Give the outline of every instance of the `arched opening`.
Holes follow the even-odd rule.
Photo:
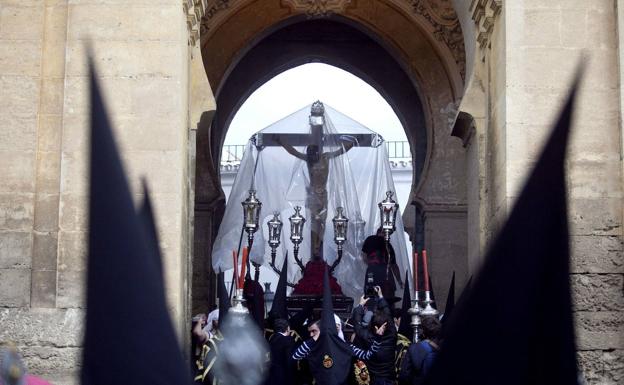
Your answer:
[[[216,93],[217,110],[213,119],[208,119],[198,129],[195,225],[195,275],[210,271],[211,243],[217,232],[225,200],[219,177],[219,164],[227,130],[237,110],[256,89],[279,73],[306,63],[321,62],[343,69],[357,76],[375,88],[390,104],[404,127],[412,150],[413,180],[409,202],[417,201],[426,223],[416,226],[414,205],[404,215],[406,226],[412,233],[416,228],[421,234],[411,238],[425,246],[425,239],[434,239],[448,233],[449,226],[459,228],[466,225],[461,206],[465,201],[461,147],[449,139],[448,122],[462,88],[461,77],[454,62],[449,64],[448,55],[435,48],[433,35],[411,21],[399,10],[379,1],[376,6],[385,7],[393,15],[383,19],[366,19],[371,14],[333,15],[329,18],[311,19],[300,16],[287,17],[273,9],[267,11],[263,20],[254,19],[253,12],[259,12],[254,2],[230,14],[234,24],[224,23],[210,32],[209,37],[203,42],[204,62],[209,79]],[[445,261],[465,258],[463,241],[458,239],[459,247],[452,247],[453,256],[445,256]],[[232,25],[250,23],[241,36],[228,40]],[[192,303],[211,301],[197,294],[194,282]],[[400,26],[410,31],[408,40],[406,32],[396,37],[391,30]],[[455,214],[450,220],[444,216],[450,209]],[[214,281],[197,287],[209,289]],[[429,244],[440,245],[440,238]],[[365,9],[367,4],[357,5]]]

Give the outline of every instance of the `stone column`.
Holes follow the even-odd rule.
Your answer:
[[[526,176],[533,165],[568,92],[572,76],[583,54],[588,54],[589,58],[577,99],[577,107],[567,161],[569,214],[572,254],[571,278],[576,312],[578,354],[583,374],[589,383],[618,383],[622,381],[621,361],[624,357],[624,292],[624,262],[622,258],[622,206],[623,190],[621,151],[621,112],[618,55],[617,17],[613,7],[615,2],[606,0],[586,1],[557,0],[545,2],[505,2],[505,54],[507,63],[505,75],[505,198],[510,208],[517,196]]]
[[[31,307],[39,307],[54,308],[56,304],[57,274],[59,193],[61,168],[60,163],[65,67],[65,53],[68,5],[66,1],[46,1],[43,24],[43,41],[41,67],[41,91],[40,110],[37,135],[37,155],[35,209],[34,238],[32,256],[33,263],[31,278]]]
[[[32,257],[34,238],[37,164],[39,116],[43,101],[42,92],[42,69],[41,65],[45,14],[45,6],[40,2],[14,2],[0,7],[0,71],[0,131],[2,139],[0,144],[0,208],[0,304],[7,308],[29,307],[31,300],[31,278],[33,263],[39,269],[42,261],[33,261]]]

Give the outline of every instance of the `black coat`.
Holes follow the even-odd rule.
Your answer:
[[[279,333],[274,333],[271,337],[269,341],[271,359],[268,376],[265,382],[266,385],[289,385],[295,382],[295,367],[296,363],[291,358],[295,343],[295,339],[291,336],[285,336]]]
[[[380,347],[378,351],[366,363],[369,373],[372,379],[382,378],[390,380],[394,380],[396,376],[395,361],[397,338],[396,330],[393,324],[387,326],[385,334],[379,339]],[[369,327],[362,326],[361,322],[364,315],[364,310],[361,306],[357,306],[353,312],[354,327],[357,339],[362,348],[368,349],[373,339],[373,334]],[[387,313],[391,320],[390,309],[386,300],[382,298],[377,303],[378,310]]]

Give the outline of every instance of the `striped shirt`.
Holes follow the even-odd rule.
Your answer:
[[[359,348],[352,344],[350,346],[354,355],[359,359],[364,361],[368,360],[379,350],[380,344],[377,340],[373,340],[372,345],[369,350],[366,350]],[[315,342],[315,341],[311,339],[306,341],[305,341],[293,352],[292,357],[295,360],[301,360],[307,358],[309,355]]]

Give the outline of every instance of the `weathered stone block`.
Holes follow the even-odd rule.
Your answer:
[[[41,42],[36,40],[32,41],[16,40],[0,40],[0,73],[6,75],[35,76],[40,76],[41,52]]]
[[[122,156],[127,173],[129,182],[134,193],[138,193],[142,192],[141,179],[145,178],[148,182],[150,186],[154,186],[153,193],[180,194],[183,186],[182,179],[182,159],[180,151],[127,151]],[[179,167],[172,167],[177,164]]]
[[[88,226],[88,197],[83,195],[68,194],[61,195],[60,203],[59,228],[64,231],[86,231]]]
[[[57,267],[58,234],[56,232],[42,233],[34,232],[32,266],[33,270],[52,270],[56,271]]]
[[[17,193],[0,193],[0,230],[19,230],[28,231],[32,230],[34,219],[34,194],[32,193],[21,194]]]
[[[624,273],[624,266],[623,243],[621,238],[617,236],[575,236],[571,237],[571,249],[572,253],[571,264],[571,272],[576,273]]]
[[[575,120],[575,124],[573,129],[569,147],[568,158],[569,161],[583,160],[606,161],[615,161],[619,160],[619,136],[617,119],[598,119],[592,120],[579,118]]]
[[[60,348],[69,347],[78,347],[82,345],[82,339],[85,313],[80,309],[66,309],[0,308],[0,341],[18,341],[25,345],[34,346],[55,346]]]
[[[589,48],[588,45],[589,37],[587,31],[587,22],[588,20],[586,8],[575,8],[571,9],[561,9],[561,20],[565,21],[558,23],[561,30],[561,45],[565,47],[576,48]]]
[[[65,57],[66,47],[66,42],[63,40],[49,40],[47,35],[43,47],[43,54],[45,58],[45,62],[43,64],[42,77],[47,78],[63,78],[65,75],[65,65],[66,61]],[[65,32],[67,26],[64,24]]]
[[[56,4],[47,3],[44,16],[45,17],[44,34],[46,42],[51,41],[49,42],[61,43],[65,41],[67,33],[67,18],[68,12],[67,1],[62,2],[57,0]],[[64,50],[56,51],[59,55],[64,56],[66,51]]]
[[[0,75],[0,87],[3,91],[0,95],[0,111],[7,112],[9,111],[14,114],[18,114],[22,116],[34,116],[38,111],[38,107],[40,87],[39,79],[35,77],[17,76],[8,76]]]
[[[624,276],[620,274],[571,274],[571,282],[574,306],[576,311],[624,311],[624,292],[623,288],[624,282]]]
[[[574,72],[577,62],[570,59],[572,55],[570,49],[551,47],[514,47],[514,49],[507,51],[506,70],[507,87],[534,87],[560,89],[565,89],[569,83]],[[552,63],[557,63],[557,65],[552,65]]]
[[[31,232],[0,232],[0,268],[31,268],[31,256],[33,241]]]
[[[3,6],[0,10],[0,24],[3,28],[0,28],[0,39],[15,40],[40,40],[42,35],[43,19],[43,8],[41,2],[36,6],[8,6]]]
[[[100,40],[115,40],[119,41],[134,40],[180,41],[180,34],[185,32],[176,21],[183,17],[180,4],[168,6],[164,5],[158,8],[159,17],[144,17],[146,12],[153,11],[152,6],[139,5],[137,6],[126,3],[122,6],[111,4],[85,4],[81,3],[70,7],[68,23],[69,27],[68,34],[68,40],[81,40],[89,38],[95,41]],[[163,25],[162,20],[171,20],[170,25]]]
[[[624,350],[603,351],[597,350],[581,351],[577,353],[578,362],[582,375],[588,384],[612,385],[621,384],[624,380]]]
[[[43,232],[58,231],[59,201],[59,195],[37,194],[35,205],[35,217],[34,228],[36,231]]]
[[[30,302],[30,278],[31,273],[30,269],[0,269],[0,305],[7,307],[19,307],[28,306]]]
[[[514,17],[508,17],[506,25],[508,40],[508,44],[516,46],[558,47],[561,42],[561,10],[557,9],[532,9],[528,8],[523,10],[522,14],[515,12]]]
[[[617,96],[619,93],[617,89],[612,88],[612,84],[605,83],[601,78],[589,87],[580,87],[578,96],[579,96],[576,113],[580,121],[592,121],[597,119],[606,120],[613,120],[619,116],[619,103],[617,103]],[[611,132],[617,131],[616,127],[609,127]],[[609,76],[609,72],[602,74],[602,78]],[[611,138],[603,138],[605,141]]]
[[[56,292],[56,287],[57,273],[54,269],[53,271],[32,271],[31,294],[31,307],[36,308],[55,308]]]
[[[569,197],[569,203],[570,235],[601,235],[616,236],[621,234],[622,218],[622,198],[608,198],[608,197],[597,199]]]
[[[57,296],[57,307],[62,309],[69,308],[80,308],[84,307],[85,286],[86,274],[84,271],[58,271]]]
[[[621,167],[621,160],[599,161],[591,159],[584,160],[575,160],[570,162],[568,183],[568,189],[570,196],[577,198],[594,198],[599,199],[603,197],[621,197],[622,191],[622,181],[619,176]],[[600,181],[600,183],[595,182]]]
[[[59,248],[58,270],[61,271],[85,271],[87,250],[87,233],[79,231],[64,231],[59,234]]]
[[[98,70],[98,75],[104,77],[131,77],[174,78],[180,76],[183,64],[179,48],[179,42],[168,41],[95,41],[92,50],[94,54],[93,60]],[[67,76],[88,76],[86,47],[82,41],[68,41]],[[142,52],[138,56],[137,52]]]
[[[20,192],[24,193],[29,192],[34,192],[35,188],[35,153],[32,151],[0,151],[0,163],[2,166],[0,169],[0,180],[3,182],[0,185],[0,192],[6,192],[13,193]]]
[[[63,114],[63,100],[64,78],[45,78],[42,80],[41,93],[41,113],[46,114]]]
[[[88,193],[88,155],[84,152],[62,152],[61,167],[60,192],[63,194],[74,194],[83,195]]]
[[[37,175],[37,192],[40,194],[50,194],[58,196],[60,185],[60,173],[61,157],[59,152],[47,152],[39,152],[37,162],[38,162]]]
[[[577,337],[577,350],[595,350],[624,349],[624,313],[620,312],[575,312],[575,318]]]
[[[550,131],[550,126],[552,125],[566,94],[564,90],[560,89],[546,88],[534,86],[523,86],[509,88],[506,93],[507,103],[506,118],[507,124],[514,123],[517,125],[508,128],[506,132],[507,138],[506,137],[507,145],[510,145],[520,137],[538,135],[532,140],[536,143],[542,143],[543,139]],[[530,106],[532,113],[527,115],[526,111],[527,106]]]
[[[19,352],[22,354],[25,365],[31,373],[42,377],[56,385],[60,383],[54,379],[59,375],[72,382],[64,382],[72,384],[79,384],[78,376],[74,379],[67,378],[67,375],[80,369],[80,363],[82,359],[82,353],[83,349],[79,347],[67,347],[59,348],[55,346],[18,346]]]
[[[587,15],[588,15],[587,32],[590,37],[594,49],[606,50],[610,49],[614,50],[617,49],[618,43],[617,36],[617,16],[613,9],[608,9],[604,10],[600,9],[589,9]]]
[[[37,143],[36,139],[37,125],[37,120],[34,115],[22,116],[10,114],[10,111],[3,111],[0,114],[0,129],[2,141],[0,139],[0,151],[15,151],[20,150],[24,151],[35,150]]]
[[[170,117],[183,111],[182,100],[178,95],[183,91],[179,78],[155,77],[148,77],[118,78],[108,78],[100,79],[100,83],[104,97],[110,116],[134,115],[139,116],[157,116]],[[66,77],[65,100],[66,105],[71,107],[67,110],[67,114],[89,115],[88,107],[89,93],[87,77]]]
[[[183,131],[172,129],[170,116],[150,116],[118,115],[111,118],[117,143],[126,151],[169,151],[181,149],[182,144]],[[63,150],[67,152],[84,152],[87,148],[89,116],[85,115],[74,114],[65,117],[63,131]]]
[[[53,152],[60,152],[61,146],[61,134],[63,130],[63,120],[61,115],[49,115],[41,114],[39,117],[39,126],[37,132],[37,137],[38,141],[37,143],[38,151]]]

